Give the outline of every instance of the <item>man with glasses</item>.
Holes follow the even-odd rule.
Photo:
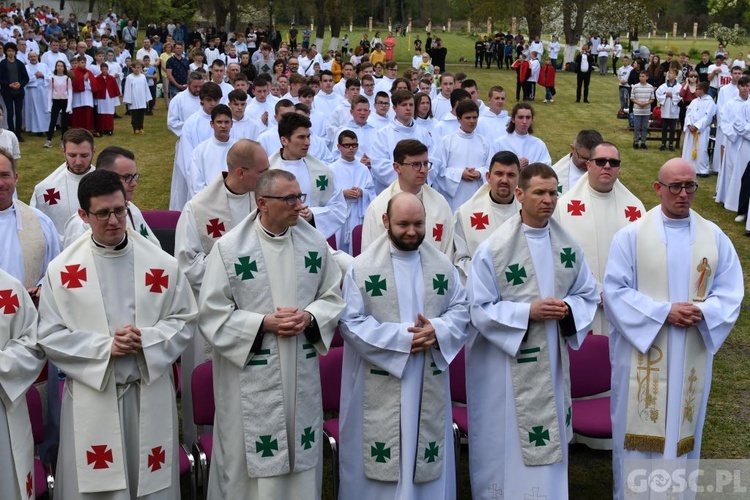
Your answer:
[[[685,460],[699,460],[707,404],[710,388],[713,357],[730,333],[739,314],[744,294],[743,271],[732,243],[719,227],[691,210],[698,187],[695,171],[690,163],[680,158],[672,158],[663,165],[653,186],[662,203],[646,213],[640,221],[621,230],[614,237],[603,282],[605,312],[611,324],[612,400],[614,499],[621,500],[629,496],[626,466],[629,460],[681,460],[674,467],[689,467]]]
[[[128,209],[125,190],[120,176],[109,170],[98,170],[85,176],[78,187],[79,215],[92,228],[86,237],[79,238],[50,263],[43,287],[40,304],[39,344],[46,354],[67,376],[62,398],[61,428],[55,487],[63,498],[83,498],[88,493],[118,495],[131,498],[157,493],[165,498],[179,498],[178,421],[171,365],[185,349],[193,330],[189,325],[197,316],[198,311],[190,286],[173,258],[127,227]]]
[[[217,440],[213,450],[208,493],[210,498],[320,498],[322,466],[322,411],[318,355],[326,355],[344,304],[339,291],[341,273],[330,254],[324,237],[301,218],[307,194],[290,172],[276,169],[261,174],[255,184],[256,209],[216,243],[208,258],[201,291],[200,331],[213,348],[214,389],[217,402],[214,434]]]
[[[559,198],[555,215],[561,225],[581,247],[587,263],[598,284],[602,282],[612,240],[618,230],[639,220],[646,211],[642,202],[618,180],[621,162],[619,149],[612,143],[604,141],[591,149],[590,158],[585,163],[589,169],[574,186]],[[609,335],[609,328],[601,303],[591,328],[594,335]]]
[[[109,146],[100,152],[97,158],[95,169],[112,171],[118,175],[124,187],[128,209],[128,215],[126,219],[126,225],[156,245],[161,248],[160,243],[146,222],[141,212],[132,200],[141,175],[137,170],[134,152],[118,146]],[[90,226],[77,214],[73,214],[66,223],[65,228],[63,245],[65,249],[88,230]]]
[[[398,76],[398,66],[396,61],[390,61],[385,64],[385,73],[376,86],[376,91],[384,91],[390,93],[393,83]]]
[[[269,157],[270,169],[281,169],[294,174],[297,183],[308,197],[308,204],[302,203],[298,215],[328,238],[336,233],[343,225],[346,218],[346,205],[341,191],[341,187],[337,184],[329,167],[317,158],[307,154],[311,144],[310,133],[311,124],[308,118],[298,113],[288,113],[283,116],[277,128],[282,148]]]
[[[591,155],[591,150],[597,145],[604,141],[602,136],[597,130],[581,130],[574,139],[574,143],[570,144],[570,153],[561,158],[557,163],[552,166],[556,173],[558,178],[558,191],[559,195],[563,195],[576,184],[581,177],[587,172],[587,162]]]
[[[448,256],[452,257],[453,247],[453,214],[449,205],[443,196],[427,184],[428,175],[433,165],[428,159],[428,149],[426,144],[415,139],[404,139],[396,142],[392,155],[392,168],[397,178],[377,196],[367,209],[363,223],[362,246],[363,251],[386,230],[383,218],[389,200],[396,194],[403,191],[411,193],[420,198],[426,210],[426,240]],[[394,96],[401,92],[410,93],[407,91],[397,91]]]

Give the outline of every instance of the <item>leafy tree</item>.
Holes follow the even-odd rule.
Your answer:
[[[746,33],[745,29],[741,27],[736,27],[730,28],[717,23],[712,23],[707,30],[707,34],[717,39],[719,43],[724,45],[726,47],[730,45],[740,45],[744,43],[744,37]]]

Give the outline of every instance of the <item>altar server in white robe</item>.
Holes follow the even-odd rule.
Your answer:
[[[200,331],[213,347],[214,388],[216,400],[221,402],[216,408],[213,452],[208,489],[208,499],[316,499],[321,497],[322,465],[322,413],[318,356],[326,354],[344,304],[339,291],[341,272],[329,254],[324,237],[300,217],[305,197],[293,174],[282,170],[270,170],[259,177],[255,186],[257,209],[217,242],[209,256],[200,296]]]
[[[233,124],[231,109],[226,105],[220,104],[211,111],[210,127],[213,131],[213,135],[196,146],[191,155],[191,164],[190,168],[191,178],[189,197],[191,198],[204,189],[210,181],[226,169],[226,158],[229,148],[237,141],[230,135]]]
[[[447,114],[446,112],[440,120],[434,120],[433,126],[430,134],[435,144],[439,144],[444,137],[460,129],[460,124],[457,117],[456,108],[459,103],[465,100],[471,100],[470,93],[463,89],[457,88],[451,92],[450,100],[451,104],[451,109]]]
[[[731,77],[727,82],[721,82],[716,101],[716,120],[715,143],[714,149],[717,153],[712,155],[711,162],[713,171],[721,174],[721,167],[724,161],[725,148],[727,143],[724,134],[725,127],[721,127],[724,120],[724,112],[733,99],[738,96],[738,89],[737,85],[738,81],[743,75],[743,68],[734,66],[730,69]]]
[[[201,108],[199,93],[201,88],[204,83],[204,78],[202,74],[197,72],[192,72],[188,75],[187,88],[187,92],[181,92],[171,99],[168,107],[167,124],[168,129],[179,139],[181,135],[182,128],[185,122],[190,116]]]
[[[740,204],[740,196],[743,178],[747,165],[750,160],[746,144],[747,140],[743,135],[748,127],[747,117],[744,111],[748,102],[748,97],[750,93],[750,77],[744,76],[738,80],[737,85],[738,95],[726,104],[722,112],[722,117],[719,126],[723,128],[724,144],[724,157],[717,181],[716,202],[724,202],[724,208],[733,211],[738,211]],[[738,213],[737,222],[742,221],[746,213]]]
[[[472,491],[475,498],[490,499],[502,490],[505,498],[528,498],[567,499],[568,442],[572,438],[570,390],[567,346],[578,348],[588,332],[600,299],[600,291],[584,259],[580,248],[552,217],[557,199],[557,179],[551,167],[538,162],[522,168],[516,195],[521,206],[520,215],[514,215],[480,245],[473,258],[467,288],[470,297],[472,325],[477,329],[470,333],[466,352],[470,468]]]
[[[439,139],[437,143],[436,161],[440,167],[437,176],[438,189],[448,202],[452,211],[456,210],[465,202],[472,197],[484,183],[487,172],[489,145],[487,141],[480,135],[476,133],[478,114],[478,106],[468,98],[457,104],[455,111],[459,129]]]
[[[174,259],[126,227],[127,208],[124,189],[118,175],[111,171],[99,170],[87,175],[79,186],[80,214],[91,227],[90,237],[82,237],[60,254],[49,266],[40,303],[39,344],[47,355],[67,376],[62,405],[60,446],[57,463],[55,491],[62,499],[180,499],[177,413],[171,367],[188,343],[192,329],[187,325],[197,317],[197,307],[189,285]]]
[[[591,151],[591,158],[587,161],[588,171],[575,186],[559,199],[554,217],[582,248],[588,265],[599,286],[601,287],[613,237],[618,230],[639,220],[646,212],[643,203],[618,180],[620,169],[620,154],[618,148],[611,142],[602,142]],[[591,334],[609,335],[609,327],[601,303],[591,330]]]
[[[200,108],[184,121],[176,148],[172,178],[170,198],[170,210],[180,211],[189,198],[189,194],[191,178],[190,171],[190,163],[193,149],[199,144],[212,136],[213,132],[210,126],[211,112],[220,102],[222,96],[220,87],[212,82],[206,82],[200,89]]]
[[[551,156],[544,142],[533,135],[533,124],[535,112],[530,104],[525,102],[519,102],[512,108],[511,118],[505,133],[496,138],[490,146],[490,156],[496,152],[506,150],[514,152],[519,157],[522,169],[529,164],[540,162],[551,166]]]
[[[22,283],[0,268],[0,352],[0,444],[0,482],[3,486],[3,498],[10,500],[26,500],[34,497],[34,446],[32,432],[25,395],[38,376],[44,364],[43,354],[36,344],[37,338],[37,312],[31,297]]]
[[[275,104],[274,108],[275,112],[274,117],[276,125],[270,127],[264,128],[258,136],[257,141],[264,149],[268,157],[269,157],[278,152],[281,148],[281,143],[278,131],[278,124],[281,120],[282,116],[287,113],[291,113],[295,112],[295,107],[291,100],[285,99],[281,99]]]
[[[233,119],[231,135],[234,140],[247,139],[257,141],[260,134],[265,128],[261,122],[252,118],[245,114],[248,96],[244,90],[239,89],[235,89],[228,94],[228,105],[232,112],[232,121]]]
[[[469,319],[467,298],[456,269],[447,257],[429,244],[425,244],[425,207],[412,193],[399,193],[390,200],[384,222],[388,230],[354,261],[344,280],[344,299],[347,305],[341,320],[341,333],[345,340],[340,415],[340,498],[379,500],[384,498],[423,499],[455,499],[456,483],[448,366],[465,342]]]
[[[371,159],[373,155],[374,141],[376,133],[376,129],[368,121],[371,111],[371,107],[369,102],[365,96],[360,95],[353,98],[350,113],[349,121],[342,126],[338,131],[339,133],[344,130],[352,130],[357,136],[359,145],[357,153],[357,159],[363,159],[369,170],[371,164]]]
[[[685,159],[675,158],[664,163],[653,186],[662,203],[648,212],[639,223],[628,226],[615,235],[604,279],[605,312],[611,324],[610,343],[612,366],[612,398],[614,498],[620,500],[629,496],[627,479],[624,474],[626,461],[632,459],[699,459],[708,398],[710,389],[713,357],[730,333],[739,314],[744,294],[743,272],[732,242],[717,226],[690,209],[698,186],[692,166]]]
[[[95,170],[109,170],[118,174],[125,190],[128,209],[128,215],[126,219],[127,226],[160,248],[161,244],[145,220],[141,211],[133,202],[136,187],[141,176],[138,172],[134,152],[117,146],[109,146],[100,152],[97,158]],[[63,243],[63,247],[67,247],[91,228],[77,213],[70,217],[66,223]]]
[[[278,126],[282,148],[269,157],[270,169],[282,169],[294,174],[302,190],[309,197],[299,214],[307,222],[311,224],[327,238],[333,235],[343,226],[346,219],[346,204],[341,189],[327,165],[308,153],[310,145],[310,120],[300,113],[289,113],[284,115]]]
[[[78,186],[82,178],[95,169],[92,165],[95,151],[93,134],[87,130],[78,128],[67,130],[62,139],[63,143],[62,150],[66,161],[58,167],[48,176],[35,186],[29,205],[40,210],[52,220],[62,241],[66,223],[72,214],[76,214],[79,207],[77,194]]]
[[[690,163],[700,177],[708,177],[709,170],[708,144],[710,133],[710,127],[716,112],[716,106],[713,100],[708,94],[708,82],[698,82],[696,89],[696,98],[688,105],[684,123],[684,138],[681,157]]]
[[[563,157],[556,163],[552,167],[555,171],[558,177],[558,191],[560,196],[564,195],[567,191],[573,187],[588,170],[587,162],[591,155],[591,150],[597,145],[603,141],[603,137],[598,131],[589,129],[590,130],[581,130],[576,136],[573,143],[570,146],[570,153]]]
[[[453,244],[454,248],[453,262],[457,268],[464,283],[468,277],[472,258],[478,246],[508,219],[521,209],[515,197],[515,193],[520,172],[520,163],[517,156],[509,151],[500,151],[493,156],[486,177],[486,183],[455,212]]]
[[[43,63],[39,62],[39,55],[35,52],[29,53],[29,60],[26,65],[26,69],[29,76],[29,82],[24,88],[25,92],[24,103],[24,114],[23,121],[24,127],[27,132],[36,133],[46,132],[49,127],[50,115],[47,104],[49,99],[49,89],[47,77],[51,70]]]
[[[477,129],[478,133],[484,137],[490,145],[497,137],[505,132],[510,119],[508,112],[505,108],[506,96],[505,89],[501,86],[492,86],[488,95],[488,101],[489,105],[481,109]]]
[[[445,198],[438,192],[426,184],[432,164],[428,159],[428,150],[425,144],[413,139],[406,139],[398,142],[393,151],[392,168],[396,175],[396,180],[375,198],[367,209],[363,223],[362,246],[363,251],[382,234],[386,231],[383,221],[388,202],[395,194],[405,191],[416,195],[426,207],[427,241],[451,258],[453,250],[453,214]]]
[[[336,234],[336,248],[352,255],[353,248],[352,243],[352,232],[355,227],[363,223],[365,213],[367,208],[376,196],[372,177],[367,167],[357,156],[359,145],[359,138],[353,131],[344,129],[337,137],[337,147],[341,157],[330,165],[336,183],[340,186],[347,205],[347,215],[345,223]]]
[[[396,144],[402,140],[411,139],[418,141],[430,148],[432,144],[432,140],[425,129],[416,125],[414,118],[414,96],[409,90],[397,90],[391,96],[395,117],[385,126],[377,130],[372,150],[371,167],[371,172],[375,181],[376,191],[379,194],[396,180],[397,175],[393,168],[393,152]],[[376,101],[382,99],[378,97]]]
[[[208,255],[216,242],[225,234],[241,222],[256,207],[253,193],[258,176],[269,168],[268,157],[258,144],[247,139],[241,139],[231,147],[227,155],[226,171],[217,175],[204,190],[194,196],[185,206],[178,221],[175,234],[175,256],[181,270],[189,281],[197,301],[203,279]],[[181,367],[184,380],[190,380],[191,373],[196,366],[211,359],[210,348],[203,337],[197,333],[181,356]],[[197,440],[197,431],[193,420],[192,394],[190,384],[184,384],[181,391],[183,436],[186,443],[191,445]]]

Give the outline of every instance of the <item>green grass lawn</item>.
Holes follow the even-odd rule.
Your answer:
[[[651,209],[657,202],[652,186],[661,165],[674,154],[658,151],[658,143],[651,142],[648,151],[634,151],[631,147],[633,134],[627,130],[627,120],[615,119],[618,106],[617,81],[611,76],[592,75],[590,104],[575,104],[575,74],[558,72],[556,103],[542,104],[543,90],[536,104],[535,134],[546,142],[554,162],[569,151],[569,145],[578,131],[584,128],[598,129],[604,137],[620,146],[623,163],[620,179]],[[746,402],[750,399],[750,336],[748,313],[745,306],[734,331],[715,358],[713,383],[703,441],[702,454],[704,458],[747,458],[750,454],[750,411]],[[159,101],[154,116],[146,117],[144,136],[134,136],[127,116],[115,121],[115,135],[95,140],[98,150],[114,144],[133,150],[142,176],[135,201],[141,209],[167,209],[175,140],[166,127],[166,113],[163,101]],[[570,463],[570,498],[595,499],[611,497],[611,458],[608,452],[592,451],[580,445],[572,447]],[[444,39],[449,51],[448,70],[464,71],[477,80],[483,95],[492,85],[503,85],[508,91],[508,110],[515,104],[515,72],[493,69],[474,70],[473,64],[457,65],[460,55],[473,62],[473,39],[454,34],[445,34]],[[27,135],[22,147],[20,164],[19,196],[27,202],[35,185],[63,161],[57,135],[54,149],[42,148],[45,139]],[[716,180],[714,176],[701,180],[694,208],[704,216],[718,224],[732,239],[743,264],[746,282],[750,261],[750,238],[744,237],[744,225],[733,222],[735,215],[713,202]],[[716,48],[715,40],[675,41],[681,51],[694,46],[700,50]],[[467,465],[468,450],[463,446],[461,478],[463,498],[470,498]],[[400,39],[397,54],[404,70],[411,59],[411,50],[407,50],[406,39]],[[332,498],[330,469],[326,460],[325,498]],[[673,41],[657,44],[642,40],[653,50],[672,48]],[[361,31],[349,35],[353,42],[361,37]],[[730,47],[733,55],[738,47]]]

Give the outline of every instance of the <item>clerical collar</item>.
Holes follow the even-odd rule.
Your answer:
[[[514,198],[514,196],[512,197],[508,203],[504,203],[495,199],[492,194],[492,193],[491,189],[489,192],[489,196],[491,200],[494,204],[503,205],[509,205],[513,204]]]
[[[265,234],[271,238],[275,238],[283,236],[288,232],[289,228],[289,227],[285,228],[282,232],[278,233],[274,233],[270,231],[266,228],[265,227],[262,222],[262,217],[259,217],[258,220],[260,224],[260,228],[262,229]]]
[[[293,159],[288,159],[284,157],[285,150],[283,149],[285,148],[281,148],[280,151],[280,156],[283,161],[299,161],[304,160],[304,157]]]
[[[121,242],[117,245],[113,247],[108,246],[101,244],[97,242],[92,233],[91,239],[94,244],[97,248],[108,249],[115,250],[113,251],[118,251],[123,249],[127,246],[128,242],[128,238],[127,233],[125,233]]]

